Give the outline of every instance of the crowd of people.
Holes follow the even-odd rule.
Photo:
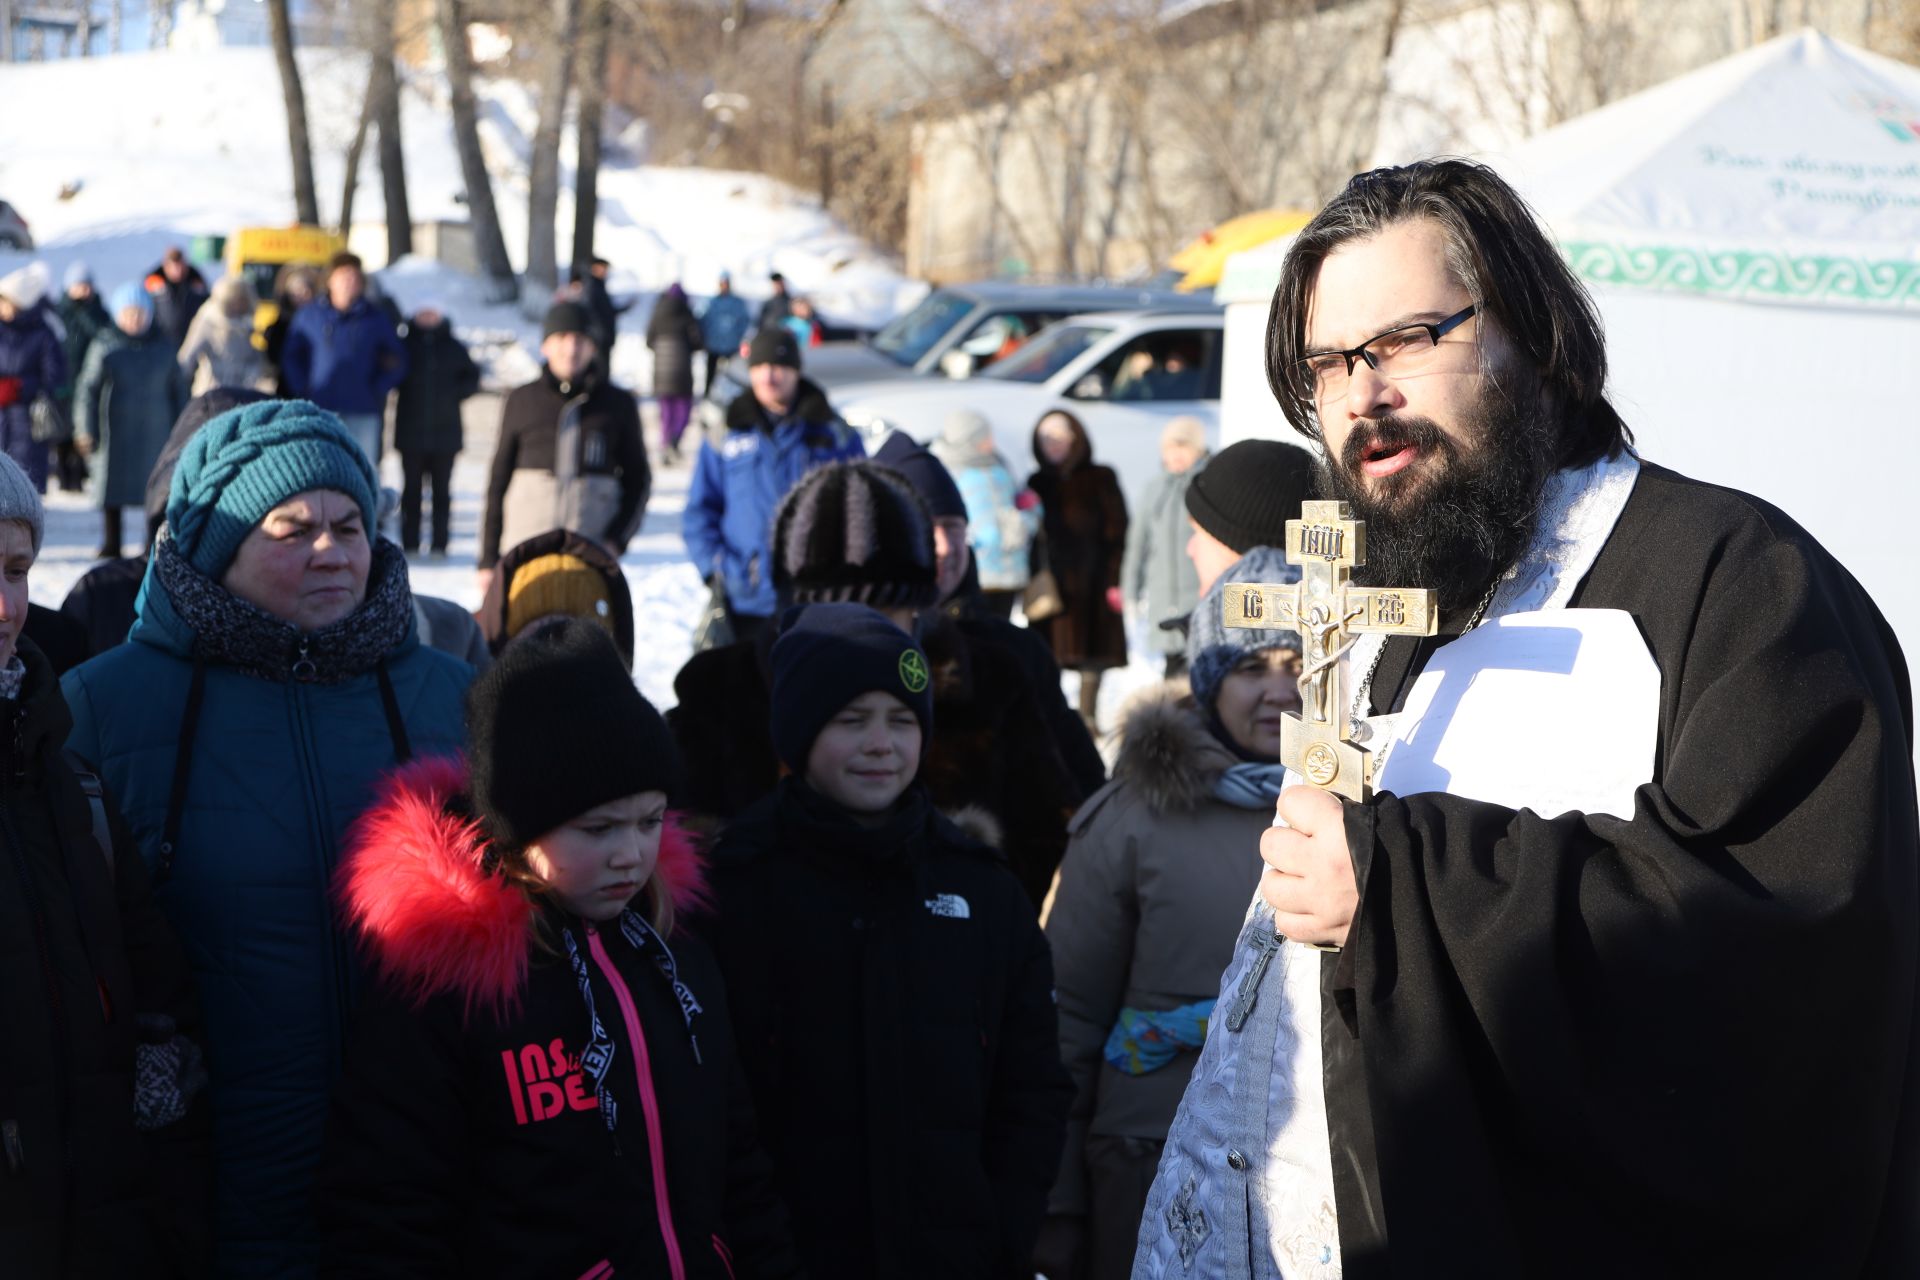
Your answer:
[[[408,573],[432,485],[429,554],[446,552],[445,481],[478,370],[431,306],[394,334],[356,263],[336,258],[280,339],[277,374],[224,353],[246,297],[219,283],[185,319],[195,279],[172,262],[95,313],[78,385],[114,387],[74,422],[80,460],[146,516],[145,555],[104,562],[57,613],[27,605],[49,466],[31,409],[60,391],[68,354],[24,322],[44,300],[0,280],[0,695],[1,997],[0,1252],[19,1275],[1145,1278],[1434,1274],[1909,1274],[1920,1261],[1920,1058],[1912,1053],[1920,911],[1910,692],[1900,651],[1857,584],[1781,513],[1640,461],[1610,404],[1592,305],[1517,199],[1478,165],[1441,161],[1362,175],[1299,235],[1277,296],[1268,369],[1283,410],[1325,453],[1254,439],[1212,453],[1197,422],[1166,427],[1161,472],[1131,506],[1071,412],[1038,420],[1021,482],[981,416],[959,407],[930,445],[894,432],[873,450],[834,413],[782,308],[752,331],[667,296],[647,327],[666,397],[691,397],[691,356],[719,339],[745,358],[749,384],[698,442],[683,531],[718,617],[662,713],[635,687],[635,608],[620,561],[652,483],[635,401],[606,371],[618,318],[599,275],[544,316],[539,377],[507,394],[482,527],[480,610],[416,595]],[[1318,668],[1294,618],[1227,626],[1233,584],[1300,582],[1286,527],[1309,497],[1335,497],[1366,522],[1366,580],[1437,592],[1443,635],[1363,637],[1351,654],[1354,734],[1390,733],[1440,648],[1548,613],[1575,630],[1624,611],[1661,680],[1645,724],[1652,770],[1610,811],[1569,810],[1551,785],[1510,805],[1453,786],[1350,800],[1292,784],[1282,738]],[[1100,673],[1126,661],[1130,620],[1169,677],[1125,707],[1103,756],[1093,723]],[[397,391],[402,544],[384,537],[376,423]],[[1411,751],[1471,714],[1471,687],[1425,712]],[[1513,725],[1528,750],[1589,726]]]

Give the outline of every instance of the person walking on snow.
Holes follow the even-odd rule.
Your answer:
[[[776,325],[756,333],[748,356],[750,389],[730,403],[722,436],[704,441],[696,463],[683,520],[683,538],[694,566],[723,589],[736,638],[744,638],[766,624],[776,605],[768,548],[775,508],[801,477],[819,465],[864,457],[862,439],[835,414],[821,389],[801,376],[801,349],[791,333]]]
[[[653,357],[652,387],[659,408],[663,463],[678,462],[681,437],[691,414],[693,391],[693,355],[705,344],[703,331],[680,284],[670,284],[657,303],[648,321],[647,342]]]
[[[642,523],[652,480],[634,396],[607,381],[596,362],[589,315],[578,302],[555,303],[544,316],[541,353],[545,362],[540,377],[509,392],[501,411],[501,425],[489,477],[478,564],[483,596],[501,551],[555,529],[570,529],[600,541],[617,558]]]
[[[115,292],[112,305],[117,328],[96,337],[77,381],[75,393],[75,442],[90,466],[93,495],[102,509],[103,535],[99,558],[119,558],[124,540],[123,508],[144,504],[146,482],[178,416],[188,402],[187,381],[176,360],[173,346],[154,330],[151,298],[140,286],[129,284]]]
[[[33,437],[33,404],[42,395],[57,396],[70,375],[61,337],[49,323],[43,303],[48,279],[44,264],[33,263],[0,278],[0,449],[27,473],[37,492],[45,492],[48,469],[48,444]]]
[[[701,316],[703,343],[707,356],[705,379],[700,395],[706,396],[729,361],[736,358],[751,326],[751,320],[747,304],[733,292],[730,273],[722,271],[718,277],[717,293],[707,304]]]
[[[398,389],[394,430],[395,446],[402,459],[401,546],[409,555],[419,550],[424,485],[432,485],[432,510],[429,548],[434,557],[445,556],[450,541],[453,498],[451,486],[454,461],[465,443],[461,405],[480,390],[481,372],[464,345],[454,334],[449,317],[436,305],[426,303],[416,310],[406,330],[407,374]]]
[[[340,416],[376,468],[380,461],[388,396],[405,379],[407,354],[392,320],[367,297],[367,284],[360,258],[344,251],[331,258],[325,280],[325,293],[295,313],[282,355],[281,373],[290,396],[308,400]]]

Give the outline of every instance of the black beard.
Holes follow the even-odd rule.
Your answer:
[[[1494,578],[1514,563],[1530,544],[1536,531],[1546,481],[1555,468],[1557,439],[1533,389],[1508,386],[1505,379],[1492,381],[1465,424],[1465,449],[1428,418],[1392,415],[1356,425],[1344,442],[1340,459],[1321,464],[1321,487],[1327,495],[1350,504],[1356,517],[1365,521],[1366,564],[1353,575],[1360,584],[1432,589],[1436,592],[1443,630],[1452,631],[1464,624]],[[1413,445],[1422,455],[1414,465],[1366,489],[1359,471],[1366,452],[1381,445]]]

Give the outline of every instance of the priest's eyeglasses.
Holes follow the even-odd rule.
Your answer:
[[[1477,313],[1477,303],[1434,323],[1416,323],[1384,332],[1351,349],[1314,353],[1298,361],[1312,385],[1317,402],[1325,403],[1345,395],[1357,360],[1364,360],[1369,368],[1389,378],[1417,370],[1438,346],[1440,339]]]

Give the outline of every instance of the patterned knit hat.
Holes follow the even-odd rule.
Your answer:
[[[37,557],[41,548],[44,535],[44,508],[38,492],[20,466],[4,453],[0,451],[0,521],[19,521],[29,526],[33,551]]]
[[[845,600],[881,608],[930,606],[938,599],[932,521],[923,501],[901,475],[869,461],[823,466],[806,475],[781,502],[773,522],[773,586],[783,605]]]
[[[1256,547],[1285,546],[1286,522],[1300,517],[1302,503],[1313,493],[1316,467],[1312,456],[1300,448],[1272,440],[1242,440],[1215,454],[1204,471],[1197,474],[1187,489],[1184,500],[1188,514],[1205,532],[1243,556]]]
[[[1302,639],[1296,631],[1228,628],[1223,623],[1223,603],[1229,583],[1261,582],[1285,584],[1299,581],[1301,574],[1299,566],[1287,563],[1283,549],[1257,546],[1225,572],[1201,600],[1191,616],[1188,639],[1189,681],[1195,700],[1211,709],[1226,675],[1247,655],[1278,647],[1302,651]]]
[[[168,525],[179,549],[201,574],[216,581],[223,575],[246,536],[276,506],[299,493],[319,489],[338,490],[355,501],[371,534],[376,510],[376,481],[371,462],[336,416],[309,401],[265,401],[229,411],[210,420],[188,442],[175,469],[166,511]]]
[[[923,754],[931,740],[934,700],[931,671],[926,656],[911,637],[872,608],[857,604],[823,603],[794,610],[782,619],[783,629],[772,650],[770,735],[780,760],[795,774],[803,774],[814,742],[823,727],[853,700],[873,690],[888,693],[906,705],[921,725]]]

